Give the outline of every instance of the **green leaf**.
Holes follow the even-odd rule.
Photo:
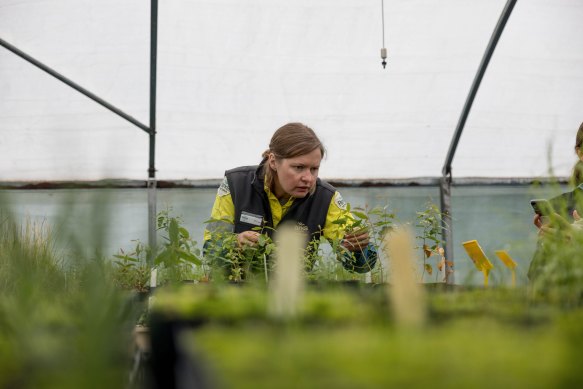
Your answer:
[[[170,221],[168,228],[169,238],[172,243],[178,242],[179,238],[179,226],[177,220],[173,217]]]
[[[179,227],[179,231],[183,238],[188,239],[190,238],[190,234],[188,230],[187,229],[183,227]]]
[[[259,235],[258,238],[258,243],[260,246],[264,246],[266,243],[266,237],[263,235]]]
[[[138,262],[139,260],[136,258],[130,257],[126,255],[112,255],[116,258],[122,259],[126,261],[134,262]]]
[[[356,211],[351,212],[356,216],[361,219],[368,220],[369,218],[367,214],[362,212]]]
[[[157,256],[156,257],[154,261],[155,265],[160,265],[158,264],[164,263],[166,266],[169,262],[170,252],[166,250],[162,252]]]
[[[201,265],[202,263],[199,258],[198,258],[191,253],[188,252],[184,250],[180,250],[179,249],[178,254],[180,258],[189,262],[197,265]]]

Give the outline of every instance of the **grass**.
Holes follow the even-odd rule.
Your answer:
[[[578,377],[574,364],[567,358],[570,347],[568,341],[559,334],[538,329],[527,331],[510,331],[506,327],[487,321],[475,322],[462,320],[421,332],[395,331],[389,327],[349,327],[280,330],[272,327],[210,327],[189,335],[188,343],[206,355],[217,376],[223,378],[225,387],[250,388],[320,388],[324,387],[345,388],[417,387],[450,388],[463,388],[522,387],[537,388],[560,387],[560,382],[568,382]]]
[[[0,214],[0,325],[0,388],[127,388],[127,366],[129,362],[129,327],[131,315],[122,295],[114,287],[100,259],[73,258],[55,249],[55,240],[46,226],[29,222],[22,225],[15,224],[8,215]]]
[[[224,286],[216,291],[211,285],[198,285],[161,293],[155,311],[165,313],[168,320],[205,318],[205,324],[189,331],[181,331],[181,347],[206,366],[219,387],[254,388],[319,388],[323,387],[346,388],[414,387],[457,388],[527,387],[531,388],[570,387],[583,381],[578,362],[583,355],[583,309],[564,310],[553,304],[530,301],[527,290],[483,289],[431,290],[428,299],[428,321],[418,329],[396,326],[384,291],[379,287],[336,287],[312,285],[307,289],[302,312],[295,320],[283,322],[270,318],[266,312],[267,299],[261,289],[250,286]]]

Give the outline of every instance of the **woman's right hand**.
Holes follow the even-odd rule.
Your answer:
[[[367,229],[363,231],[356,231],[346,234],[342,240],[341,245],[350,251],[354,252],[356,251],[360,251],[367,247],[369,243],[370,239],[369,233]]]
[[[237,235],[237,241],[239,245],[239,247],[241,247],[245,245],[249,246],[253,246],[257,244],[258,240],[260,234],[258,232],[254,231],[245,231],[238,234]]]

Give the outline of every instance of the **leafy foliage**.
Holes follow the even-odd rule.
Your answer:
[[[265,228],[257,227],[253,230],[260,232],[258,239],[257,244],[253,246],[247,245],[239,245],[236,234],[222,229],[217,229],[211,232],[211,239],[205,243],[205,255],[211,263],[224,270],[228,280],[235,282],[256,278],[256,275],[261,274],[267,282],[271,264],[269,258],[275,247],[273,240],[266,232]],[[204,223],[226,222],[223,220],[209,219]],[[215,273],[216,277],[220,277],[220,273]]]
[[[442,282],[446,282],[448,275],[452,272],[453,262],[447,260],[444,254],[444,250],[441,246],[442,244],[441,235],[444,229],[444,224],[441,212],[438,206],[431,202],[427,202],[425,210],[417,212],[416,227],[422,232],[416,237],[421,243],[421,248],[423,252],[423,269],[421,277],[422,282],[425,274],[432,275],[434,268],[428,261],[432,256],[436,256],[436,266],[437,270],[435,276],[437,282],[439,273],[445,270],[445,276]]]
[[[171,215],[170,210],[166,210],[159,213],[157,219],[157,227],[163,241],[161,245],[157,246],[154,251],[143,243],[136,239],[134,250],[127,253],[122,250],[114,256],[117,260],[113,261],[114,267],[114,280],[123,289],[132,289],[138,291],[146,291],[150,276],[151,268],[148,263],[151,257],[153,265],[158,271],[158,283],[170,282],[174,283],[191,278],[196,269],[200,269],[203,273],[203,277],[208,278],[208,266],[202,257],[201,251],[197,246],[197,242],[191,239],[190,233],[182,224],[182,220],[178,217]]]
[[[140,292],[146,292],[148,289],[148,284],[150,276],[150,269],[145,260],[142,259],[147,250],[143,243],[137,240],[135,248],[132,252],[126,253],[121,249],[119,254],[113,255],[117,260],[112,261],[113,270],[112,268],[113,279],[116,285],[123,290],[134,290]]]
[[[579,306],[583,300],[583,231],[575,228],[568,224],[563,223],[557,227],[547,231],[541,238],[529,271],[529,275],[531,282],[531,290],[534,297],[548,299],[560,304],[568,306]]]
[[[167,234],[162,238],[166,241],[162,246],[154,261],[155,265],[164,265],[169,268],[184,262],[190,263],[198,266],[202,265],[202,261],[200,257],[200,250],[196,246],[196,242],[191,239],[188,230],[181,225],[181,220],[176,217],[171,217],[168,211],[164,211],[159,214],[158,219],[158,230],[163,230]]]

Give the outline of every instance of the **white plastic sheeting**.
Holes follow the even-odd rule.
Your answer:
[[[274,130],[288,121],[302,121],[316,130],[330,152],[320,171],[323,177],[349,179],[439,176],[461,109],[491,34],[506,0],[385,0],[385,39],[389,54],[387,69],[381,67],[381,0],[171,0],[159,2],[157,177],[164,180],[220,178],[226,168],[257,163]],[[583,116],[583,0],[520,0],[516,5],[492,59],[471,112],[453,163],[453,177],[520,177],[569,174],[575,159],[573,151],[574,136]],[[55,180],[91,180],[105,178],[147,179],[148,137],[146,133],[11,53],[0,46],[0,181]],[[149,2],[141,0],[0,0],[0,37],[148,125],[149,77]]]

